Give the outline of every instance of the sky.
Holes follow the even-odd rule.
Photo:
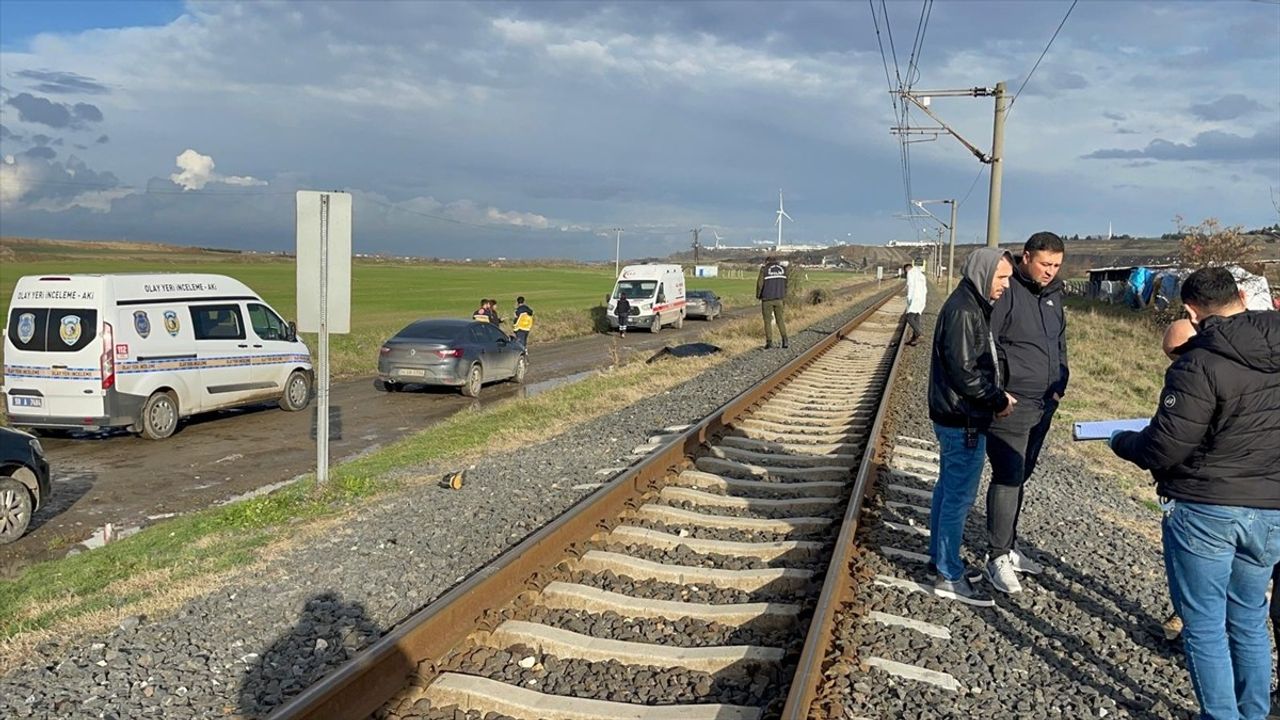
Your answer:
[[[294,247],[294,193],[300,189],[345,190],[354,194],[354,251],[445,257],[543,257],[612,260],[616,227],[620,227],[624,257],[660,256],[689,246],[692,228],[705,227],[701,241],[741,245],[774,238],[778,191],[785,194],[786,242],[875,244],[920,238],[938,226],[928,219],[906,218],[909,200],[960,198],[956,237],[967,243],[985,237],[988,182],[980,161],[951,136],[914,135],[905,167],[891,88],[952,89],[1006,85],[1016,96],[1006,126],[1001,237],[1009,242],[1045,229],[1067,234],[1159,234],[1210,216],[1251,227],[1280,222],[1280,2],[1262,1],[1166,2],[1080,1],[1049,45],[1072,3],[979,1],[506,3],[418,2],[4,2],[0,4],[0,234],[81,239],[127,239],[266,251]],[[979,150],[990,151],[993,109],[991,97],[934,97],[929,108]],[[915,127],[934,125],[918,110],[907,119]]]

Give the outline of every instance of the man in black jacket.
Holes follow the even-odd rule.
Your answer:
[[[788,347],[788,339],[784,316],[784,301],[786,296],[788,279],[787,267],[771,256],[766,258],[759,272],[756,289],[756,296],[761,302],[766,341],[765,349],[773,348],[772,335],[772,321],[776,319],[783,349]]]
[[[1280,555],[1280,312],[1246,310],[1234,279],[1225,268],[1204,268],[1187,277],[1180,295],[1198,331],[1167,371],[1156,414],[1142,432],[1115,432],[1109,443],[1117,455],[1151,471],[1166,502],[1162,534],[1171,599],[1184,624],[1182,635],[1187,664],[1203,718],[1263,718],[1268,712],[1271,670],[1271,650],[1267,627],[1266,589]]]
[[[981,475],[986,432],[994,417],[1007,416],[1017,401],[1003,389],[989,322],[993,304],[1006,291],[1013,268],[1010,253],[994,248],[982,248],[971,253],[964,265],[961,282],[941,307],[934,332],[928,392],[929,412],[940,447],[940,471],[932,496],[930,519],[930,560],[937,573],[934,592],[939,596],[979,606],[993,606],[993,600],[972,585],[960,556],[964,523],[975,498]]]
[[[993,471],[986,499],[989,550],[983,570],[994,588],[1008,594],[1022,591],[1017,573],[1040,574],[1044,567],[1016,549],[1017,526],[1023,502],[1024,484],[1032,474],[1069,376],[1066,347],[1066,323],[1063,308],[1062,280],[1057,276],[1064,257],[1064,245],[1060,237],[1050,232],[1038,232],[1028,239],[1010,282],[1009,290],[992,306],[991,327],[1007,389],[1018,401],[1010,415],[991,424],[986,451]]]

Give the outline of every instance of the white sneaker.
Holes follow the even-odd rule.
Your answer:
[[[1009,555],[1013,560],[1013,564],[1015,572],[1031,575],[1041,575],[1044,571],[1044,566],[1036,561],[1014,549]]]
[[[988,559],[984,566],[984,575],[995,589],[1008,594],[1022,593],[1022,587],[1016,575],[1012,554],[1005,554],[992,560]]]

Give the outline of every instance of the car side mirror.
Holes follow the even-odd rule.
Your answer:
[[[292,321],[288,323],[287,334],[287,340],[290,342],[297,342],[297,335],[296,324]]]

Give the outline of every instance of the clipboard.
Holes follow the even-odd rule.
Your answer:
[[[1073,430],[1073,440],[1078,441],[1109,440],[1112,433],[1117,430],[1132,431],[1140,431],[1148,426],[1151,418],[1137,418],[1135,419],[1124,419],[1074,423]]]

